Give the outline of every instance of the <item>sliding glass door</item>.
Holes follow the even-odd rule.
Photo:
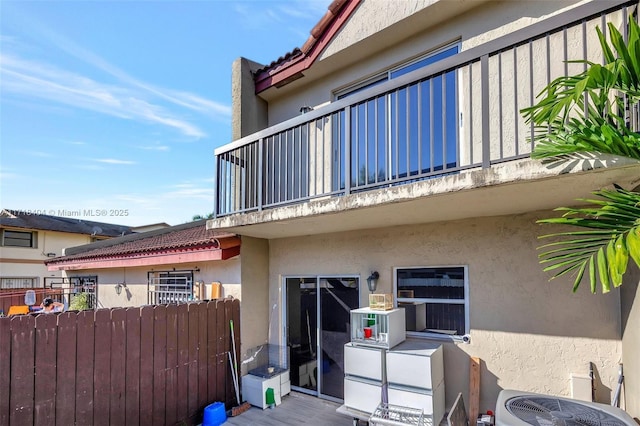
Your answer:
[[[350,340],[349,330],[350,310],[360,307],[358,290],[359,278],[354,276],[314,276],[312,277],[293,277],[285,278],[286,318],[286,340],[289,351],[291,384],[296,390],[335,400],[343,399],[344,357],[344,344]]]

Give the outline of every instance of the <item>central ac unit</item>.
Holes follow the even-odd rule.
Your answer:
[[[619,408],[607,405],[554,396],[511,390],[501,390],[496,404],[495,421],[495,426],[525,426],[529,425],[536,426],[638,426],[631,416]]]

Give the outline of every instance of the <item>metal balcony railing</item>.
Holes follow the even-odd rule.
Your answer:
[[[626,35],[626,23],[638,2],[593,1],[444,59],[233,142],[216,150],[216,216],[255,211],[326,197],[337,196],[435,178],[473,168],[488,168],[497,163],[528,157],[532,149],[533,126],[526,124],[518,111],[535,103],[536,95],[556,77],[580,73],[586,65],[569,62],[578,58],[602,63],[601,49],[595,29],[613,23]]]

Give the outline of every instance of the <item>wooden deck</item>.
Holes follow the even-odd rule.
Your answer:
[[[276,407],[263,410],[255,407],[235,417],[229,417],[224,425],[281,426],[293,425],[322,426],[353,426],[353,418],[336,412],[340,404],[297,392],[292,391],[289,395],[284,397],[281,404]],[[367,423],[361,421],[360,426]]]

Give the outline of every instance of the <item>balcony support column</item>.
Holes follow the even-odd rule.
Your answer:
[[[263,151],[264,147],[264,138],[260,138],[258,141],[258,175],[256,180],[257,184],[257,205],[258,211],[263,211],[263,190],[265,186],[264,177],[265,174],[264,171]]]

